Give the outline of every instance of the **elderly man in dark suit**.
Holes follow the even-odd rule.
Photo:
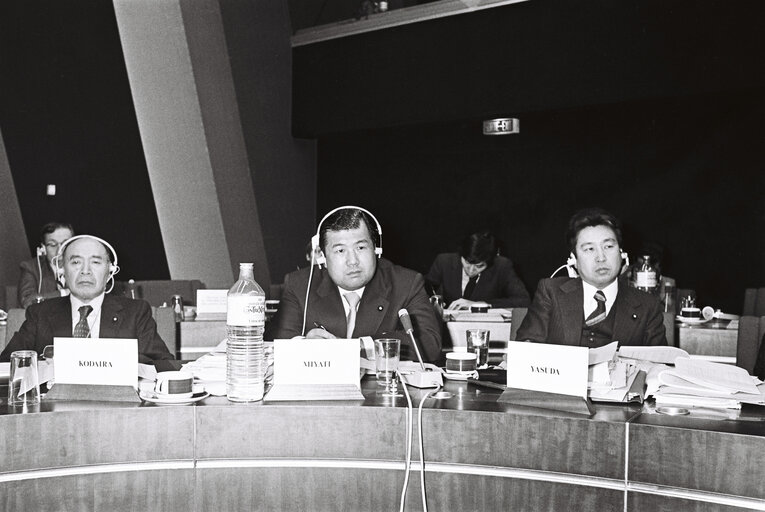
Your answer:
[[[105,293],[108,282],[119,269],[115,264],[116,254],[104,240],[88,235],[79,235],[68,240],[60,249],[58,266],[63,270],[63,276],[71,294],[64,297],[53,298],[27,308],[25,321],[0,355],[0,361],[8,361],[12,352],[18,350],[34,350],[41,354],[46,345],[52,345],[54,337],[127,338],[136,338],[138,342],[139,362],[149,363],[155,360],[173,359],[165,344],[157,332],[149,304],[144,301],[109,295]]]
[[[363,336],[397,338],[402,341],[402,357],[414,357],[414,351],[408,349],[410,342],[399,321],[398,311],[405,307],[411,316],[423,359],[434,362],[440,355],[441,341],[439,322],[424,290],[424,278],[419,274],[379,258],[382,250],[378,232],[372,227],[377,225],[366,211],[348,206],[333,212],[319,224],[319,244],[326,261],[326,268],[312,270],[308,268],[293,272],[286,283],[277,315],[273,322],[276,327],[271,337],[280,339],[304,335],[308,338],[357,338]],[[309,286],[308,303],[306,308],[306,293]]]
[[[621,227],[616,217],[603,210],[594,208],[577,212],[569,222],[567,237],[579,277],[544,279],[540,281],[531,305],[517,333],[517,339],[548,343],[592,347],[602,346],[618,340],[621,345],[667,345],[661,305],[656,297],[628,286],[626,281],[619,278],[625,255],[621,250]]]

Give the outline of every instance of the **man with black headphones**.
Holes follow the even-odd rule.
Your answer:
[[[107,294],[106,287],[119,270],[116,252],[106,241],[90,235],[78,235],[63,243],[55,260],[60,279],[65,281],[70,291],[69,296],[53,298],[27,308],[25,321],[0,355],[0,361],[9,361],[11,352],[18,350],[34,350],[41,354],[45,346],[52,345],[54,337],[125,338],[136,338],[138,342],[139,362],[150,363],[155,360],[173,359],[166,345],[158,334],[149,304],[142,300],[135,300]]]
[[[575,278],[565,277],[545,279],[540,281],[531,305],[517,333],[517,339],[575,346],[599,347],[618,340],[621,345],[667,345],[661,305],[656,297],[628,286],[627,281],[619,278],[626,254],[621,249],[622,236],[620,222],[612,215],[598,207],[578,211],[569,221],[567,239],[579,276]]]
[[[57,282],[54,270],[54,259],[61,245],[75,234],[71,224],[58,222],[49,222],[42,227],[41,234],[41,245],[36,248],[37,253],[35,258],[21,262],[20,267],[20,275],[17,292],[19,303],[25,308],[34,303],[47,299],[61,296],[66,294],[65,288]]]
[[[382,257],[381,228],[370,212],[357,207],[341,207],[329,213],[319,224],[313,244],[321,249],[319,264],[326,264],[326,268],[314,269],[314,265],[291,273],[282,296],[279,309],[273,323],[276,327],[272,337],[280,339],[302,336],[309,338],[358,338],[364,336],[398,338],[402,343],[402,357],[414,358],[415,354],[409,347],[409,338],[399,322],[398,311],[405,307],[410,314],[423,358],[433,362],[440,357],[441,341],[439,322],[424,290],[424,279],[419,273],[393,264]]]

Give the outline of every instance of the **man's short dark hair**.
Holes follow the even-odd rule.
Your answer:
[[[576,244],[579,232],[588,227],[605,226],[611,229],[614,233],[617,239],[619,246],[622,247],[622,237],[621,224],[615,216],[601,208],[589,208],[578,211],[574,214],[569,221],[566,234],[566,238],[570,251],[575,254]]]
[[[360,227],[362,222],[366,225],[375,247],[379,247],[379,234],[376,228],[376,223],[371,219],[369,215],[362,211],[354,208],[344,208],[328,216],[321,225],[319,233],[320,235],[320,248],[325,252],[327,240],[326,233],[329,231],[339,231],[355,229]]]
[[[44,243],[45,236],[54,232],[59,229],[68,229],[74,236],[75,232],[71,224],[67,223],[59,222],[49,222],[42,227],[41,232],[40,241]]]
[[[464,238],[460,247],[460,254],[469,264],[476,264],[484,262],[489,266],[492,264],[494,259],[497,254],[497,246],[495,238],[489,231],[482,231],[472,234]]]

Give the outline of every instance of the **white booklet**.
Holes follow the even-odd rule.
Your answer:
[[[360,390],[360,361],[359,354],[360,344],[359,339],[276,339],[274,343],[274,370],[273,385],[265,397],[266,401],[338,400],[365,400]]]

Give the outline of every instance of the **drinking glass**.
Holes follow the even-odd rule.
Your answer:
[[[8,390],[8,405],[13,406],[21,405],[25,406],[39,404],[40,400],[40,391],[37,362],[38,355],[36,351],[30,350],[13,351],[10,357],[10,376]]]
[[[476,365],[479,368],[487,364],[488,360],[488,342],[490,334],[490,331],[486,329],[468,329],[466,332],[468,351],[476,353],[477,358]]]
[[[400,340],[396,339],[374,339],[375,353],[376,374],[378,385],[384,386],[383,396],[404,396],[398,393],[396,373],[400,359]]]

